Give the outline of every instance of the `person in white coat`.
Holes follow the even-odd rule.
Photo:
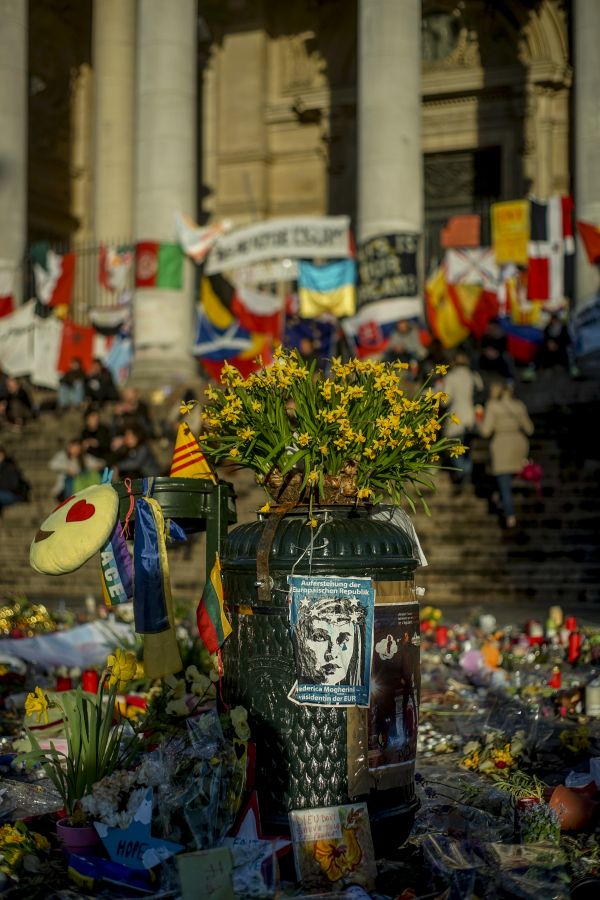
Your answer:
[[[483,381],[479,373],[470,369],[468,356],[460,349],[456,354],[453,366],[443,380],[442,389],[449,397],[447,407],[448,416],[444,421],[444,437],[458,439],[468,447],[471,435],[475,432],[476,416],[476,401],[477,392],[483,392]],[[461,490],[463,483],[470,477],[472,469],[472,460],[468,449],[464,455],[450,461],[450,477],[457,493]]]
[[[516,521],[512,490],[512,476],[522,470],[529,454],[529,437],[534,433],[534,425],[523,402],[514,397],[512,387],[506,384],[496,383],[491,386],[490,396],[480,428],[481,435],[486,438],[491,438],[490,445],[491,469],[496,478],[504,515],[506,527],[511,529],[516,525]]]

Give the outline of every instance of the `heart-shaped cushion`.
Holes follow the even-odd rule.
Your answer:
[[[118,519],[119,496],[111,484],[95,484],[81,490],[61,504],[44,520],[30,547],[30,563],[35,570],[44,574],[57,575],[75,571],[104,546]]]

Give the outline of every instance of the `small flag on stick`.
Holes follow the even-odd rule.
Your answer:
[[[203,454],[197,441],[193,435],[189,426],[185,421],[179,425],[170,472],[170,477],[178,476],[188,478],[208,478],[216,484],[217,479],[210,465]]]
[[[226,639],[232,633],[232,627],[225,614],[223,589],[221,578],[221,568],[218,554],[205,587],[197,611],[197,623],[200,636],[207,649],[211,653],[217,653]]]

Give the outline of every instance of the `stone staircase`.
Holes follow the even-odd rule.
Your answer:
[[[453,604],[480,606],[560,604],[565,608],[600,603],[600,450],[596,450],[589,435],[600,409],[600,392],[595,382],[560,383],[554,379],[544,384],[541,379],[532,385],[521,385],[518,390],[531,412],[537,429],[531,441],[531,456],[543,466],[542,494],[538,497],[532,485],[514,481],[518,527],[507,532],[490,510],[484,484],[478,476],[485,470],[487,443],[477,438],[472,444],[476,481],[455,497],[446,473],[437,476],[437,492],[428,498],[432,517],[419,512],[414,520],[430,565],[417,572],[417,583],[426,589],[424,602],[441,606]],[[0,520],[0,598],[20,596],[54,605],[62,600],[72,607],[81,607],[89,594],[100,602],[99,564],[97,555],[75,573],[57,577],[39,575],[29,567],[29,544],[40,524],[53,507],[52,490],[55,475],[46,467],[50,457],[71,436],[80,432],[81,414],[71,412],[58,419],[48,410],[20,433],[2,431],[0,439],[19,462],[32,486],[31,503],[7,508]],[[194,535],[187,544],[173,547],[169,552],[173,590],[177,602],[191,605],[197,602],[204,582],[204,535]],[[221,475],[235,484],[239,522],[250,521],[265,498],[248,472],[221,471]],[[172,447],[156,444],[157,454],[168,471]]]

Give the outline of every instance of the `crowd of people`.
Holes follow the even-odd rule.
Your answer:
[[[419,324],[411,320],[399,321],[383,355],[389,360],[399,359],[408,364],[409,376],[418,382],[434,367],[448,362],[450,369],[440,385],[450,398],[445,428],[445,436],[458,438],[468,447],[476,435],[489,441],[488,473],[496,481],[490,497],[491,507],[498,511],[506,528],[515,528],[516,520],[512,489],[513,476],[521,471],[529,455],[529,440],[534,426],[523,403],[515,395],[515,385],[541,371],[558,367],[573,372],[573,362],[569,330],[560,316],[552,314],[534,358],[520,370],[508,351],[507,338],[498,320],[491,320],[482,338],[448,352],[436,338],[424,340]],[[95,359],[87,373],[76,358],[60,379],[54,408],[58,417],[73,409],[81,412],[81,426],[47,462],[56,477],[52,495],[58,503],[85,486],[101,481],[103,469],[112,469],[114,479],[148,477],[166,473],[154,453],[152,442],[158,437],[174,438],[177,416],[155,423],[150,408],[134,387],[118,388],[102,360]],[[19,431],[40,414],[26,381],[0,373],[0,430]],[[28,501],[29,487],[17,462],[0,445],[0,507]],[[453,489],[458,494],[473,477],[473,462],[469,451],[457,460],[446,460]],[[309,355],[318,351],[312,346],[300,348]]]

